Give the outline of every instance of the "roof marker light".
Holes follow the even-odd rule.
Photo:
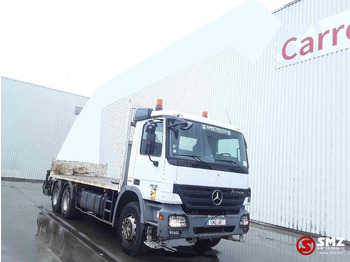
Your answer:
[[[208,118],[208,111],[203,111],[202,113],[202,117]]]
[[[156,108],[155,106],[155,111],[158,111],[163,109],[163,99],[157,99]]]

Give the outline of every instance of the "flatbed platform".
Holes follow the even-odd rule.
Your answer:
[[[108,189],[119,191],[120,189],[120,179],[108,177],[96,176],[85,176],[73,175],[69,175],[51,174],[50,177],[58,179],[61,179],[74,182],[88,185],[95,186],[103,188]]]

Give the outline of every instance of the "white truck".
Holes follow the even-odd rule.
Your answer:
[[[51,198],[53,211],[62,213],[65,218],[73,218],[82,213],[89,215],[106,223],[117,229],[118,237],[124,251],[133,256],[143,254],[147,248],[170,248],[171,240],[185,239],[201,249],[211,248],[219,243],[221,239],[241,241],[249,229],[250,218],[245,206],[250,204],[251,193],[248,184],[248,172],[247,145],[243,134],[234,126],[208,119],[206,113],[202,117],[178,112],[163,110],[161,104],[157,104],[156,111],[149,108],[137,108],[129,125],[134,131],[133,141],[129,141],[123,161],[124,173],[119,179],[106,176],[107,165],[89,163],[54,160],[43,185],[43,193]]]

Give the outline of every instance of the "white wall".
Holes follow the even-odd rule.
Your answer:
[[[76,118],[75,111],[76,106],[83,107],[89,98],[84,97],[54,90],[47,88],[2,77],[1,80],[1,143],[1,176],[31,179],[45,179],[46,172],[51,166],[51,161],[55,158]]]

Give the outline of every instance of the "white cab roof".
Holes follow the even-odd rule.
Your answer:
[[[241,130],[235,126],[232,125],[227,123],[221,122],[208,118],[203,117],[201,116],[190,114],[177,111],[169,110],[161,110],[157,111],[153,111],[152,113],[152,116],[171,115],[177,116],[185,119],[192,120],[198,122],[205,123],[207,124],[225,128],[228,129],[236,131],[241,132]]]

